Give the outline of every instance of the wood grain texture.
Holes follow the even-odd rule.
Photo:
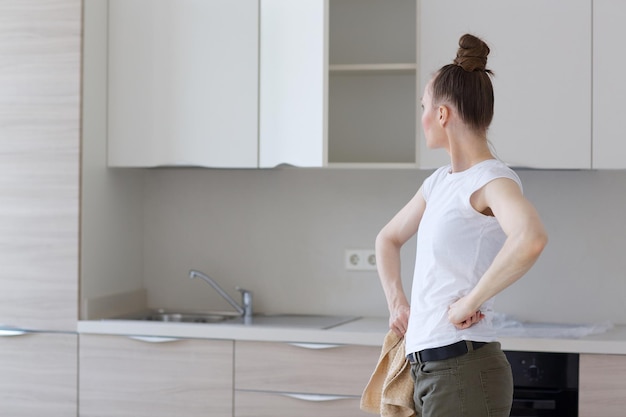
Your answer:
[[[360,410],[360,397],[335,399],[324,401],[308,401],[289,397],[279,393],[265,392],[235,391],[235,417],[317,417],[321,416],[328,417],[355,417],[372,416]]]
[[[233,387],[233,341],[183,340],[160,343],[149,343],[120,336],[80,335],[80,417],[169,417],[174,416],[197,417],[232,417]]]
[[[78,298],[80,109],[81,0],[3,0],[0,4],[0,266],[0,323],[17,327],[41,330],[76,330]]]
[[[580,354],[579,417],[623,417],[626,412],[626,355],[604,355]]]
[[[241,342],[237,341],[235,347],[235,389],[254,390],[360,396],[374,369],[380,355],[380,347],[342,346],[325,349],[309,349],[282,343],[258,342]]]
[[[77,416],[77,362],[78,336],[73,334],[31,333],[22,336],[0,337],[0,416],[33,417],[37,416],[56,417]]]

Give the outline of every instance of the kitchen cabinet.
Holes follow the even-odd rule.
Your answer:
[[[141,417],[166,417],[181,415],[188,417],[210,416],[221,417],[232,416],[233,386],[233,342],[226,340],[177,339],[152,337],[135,337],[81,334],[80,339],[79,370],[80,374],[79,389],[80,395],[79,416],[84,417]]]
[[[258,167],[258,86],[259,0],[109,0],[108,27],[108,166],[115,167],[189,166],[245,168]]]
[[[626,390],[626,355],[608,355],[580,354],[579,406],[579,417],[622,417],[626,408],[626,398],[624,394]]]
[[[276,417],[299,416],[363,416],[368,414],[359,409],[360,397],[375,367],[380,354],[380,348],[344,345],[302,344],[235,341],[235,417]]]
[[[0,295],[0,322],[5,326],[43,331],[76,331],[78,286],[80,103],[81,0],[21,0],[0,2],[0,165]]]
[[[626,106],[622,98],[626,93],[626,81],[623,76],[623,57],[619,52],[622,47],[621,41],[626,35],[626,29],[623,23],[626,17],[626,3],[618,0],[594,0],[593,7],[593,169],[626,169],[626,143],[622,121]]]
[[[494,70],[495,113],[493,122],[488,134],[498,156],[511,165],[519,167],[571,169],[591,169],[591,12],[591,3],[587,0],[560,0],[548,2],[537,0],[506,2],[495,0],[480,0],[469,2],[463,0],[421,1],[419,28],[420,32],[420,82],[422,90],[436,70],[452,61],[455,56],[459,37],[468,32],[484,38],[492,50],[488,59],[488,67]],[[420,165],[424,168],[433,168],[447,161],[447,154],[425,151],[423,139],[420,143]]]
[[[77,416],[77,362],[78,336],[74,334],[52,333],[32,333],[13,330],[0,330],[0,402],[0,416],[23,417],[44,416],[51,417]]]
[[[624,168],[617,122],[622,104],[615,100],[626,87],[619,73],[618,42],[625,5],[616,0],[599,0],[592,5],[588,0],[559,0],[548,3],[535,0],[503,4],[497,0],[420,2],[413,0],[262,0],[213,1],[189,0],[109,0],[109,85],[108,160],[111,167],[197,166],[223,168],[266,168],[284,164],[306,167],[404,167],[435,168],[449,161],[446,152],[426,149],[416,104],[433,72],[453,59],[459,36],[468,31],[484,38],[492,48],[488,63],[495,73],[496,114],[488,135],[497,156],[514,167],[557,169]]]
[[[414,166],[416,145],[416,0],[298,0],[239,0],[235,1],[169,0],[109,0],[108,165],[114,167],[196,166],[223,168],[265,168],[285,164],[305,167],[370,165]]]
[[[262,0],[261,5],[260,142],[260,167],[269,167],[284,163],[300,166],[361,167],[414,167],[416,162],[416,38],[417,4],[416,0],[303,0],[296,2],[289,0]]]
[[[0,2],[0,296],[0,415],[16,417],[48,416],[59,417],[77,416],[77,339],[76,330],[78,315],[78,276],[80,112],[80,66],[82,0],[16,0]]]

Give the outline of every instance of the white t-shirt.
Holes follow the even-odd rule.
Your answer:
[[[477,283],[502,247],[506,237],[495,217],[481,214],[472,207],[470,200],[472,194],[494,179],[501,178],[510,178],[522,187],[519,177],[500,160],[490,159],[477,164],[462,172],[450,173],[450,166],[441,167],[425,180],[422,186],[426,207],[417,234],[417,249],[411,299],[411,310],[406,338],[406,352],[410,353],[429,348],[444,346],[463,340],[486,342],[495,341],[495,334],[492,327],[493,309],[493,298],[484,303],[479,309],[486,315],[484,319],[467,329],[458,331],[448,320],[448,307],[455,301],[468,293]]]

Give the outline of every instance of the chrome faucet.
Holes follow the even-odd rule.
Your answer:
[[[252,302],[252,292],[239,287],[235,288],[241,293],[242,299],[242,304],[240,305],[230,296],[211,278],[202,272],[195,270],[190,270],[189,276],[192,280],[197,277],[202,279],[214,288],[228,303],[232,305],[239,314],[245,317],[251,317],[253,313]]]

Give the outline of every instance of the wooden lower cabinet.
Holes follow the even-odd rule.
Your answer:
[[[236,390],[235,395],[235,417],[321,417],[319,416],[330,417],[372,416],[360,410],[360,396],[313,395],[273,392],[264,392],[244,391]]]
[[[266,342],[256,342],[236,341],[235,346],[235,417],[271,417],[363,416],[368,415],[359,409],[361,395],[377,363],[381,348],[346,345],[297,344]]]
[[[97,335],[80,335],[80,369],[79,390],[80,394],[79,411],[81,417],[168,417],[177,416],[194,417],[231,417],[233,400],[233,342],[220,340],[153,338],[135,338],[123,336]]]
[[[580,354],[579,403],[579,417],[624,417],[626,413],[626,355],[606,355]]]
[[[77,375],[78,335],[68,333],[27,333],[18,335],[0,337],[0,416],[15,417],[69,417],[77,415]]]

